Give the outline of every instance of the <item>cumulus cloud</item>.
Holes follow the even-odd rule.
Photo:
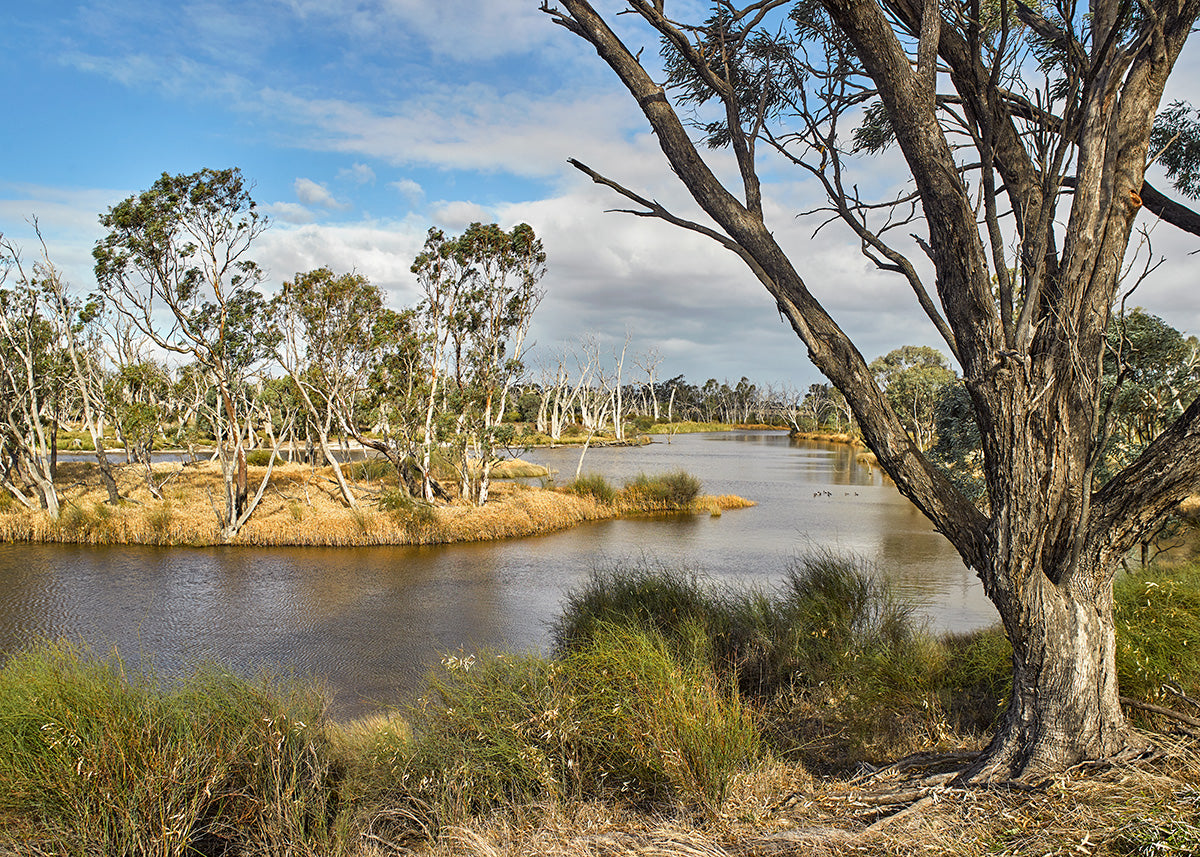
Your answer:
[[[433,204],[431,215],[433,220],[437,225],[452,230],[458,230],[476,222],[489,222],[494,220],[494,215],[485,207],[476,203],[467,201],[441,201]]]
[[[563,173],[568,156],[590,153],[624,151],[628,134],[645,126],[628,99],[615,92],[568,94],[552,99],[519,91],[501,91],[487,83],[429,86],[404,103],[387,106],[335,99],[314,99],[268,88],[258,93],[263,111],[299,127],[299,144],[320,151],[338,151],[385,160],[390,163],[430,165],[448,169],[501,170],[516,176],[542,178]]]
[[[295,180],[294,187],[297,197],[304,203],[327,209],[340,210],[350,208],[349,204],[338,201],[324,185],[308,178],[300,177]]]
[[[295,224],[312,223],[316,218],[315,214],[308,208],[298,203],[290,202],[273,202],[262,207],[270,217],[277,221]]]
[[[389,187],[396,190],[412,204],[419,202],[424,197],[424,190],[420,184],[410,178],[406,178],[389,183]]]

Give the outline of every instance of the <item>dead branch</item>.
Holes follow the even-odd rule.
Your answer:
[[[1194,727],[1200,727],[1200,720],[1172,709],[1152,703],[1137,700],[1124,696],[1119,697],[1122,704],[1136,709],[1158,714]]]

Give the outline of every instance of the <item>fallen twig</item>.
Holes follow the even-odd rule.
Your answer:
[[[1200,720],[1166,707],[1122,696],[1119,698],[1121,703],[1130,707],[1158,714],[1178,721],[1194,727],[1200,727]]]

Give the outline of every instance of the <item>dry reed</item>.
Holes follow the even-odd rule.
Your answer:
[[[582,496],[505,482],[493,483],[491,501],[481,508],[457,502],[433,507],[412,501],[405,508],[390,508],[388,485],[376,478],[351,483],[358,508],[350,509],[341,496],[331,469],[291,463],[276,464],[260,505],[233,541],[237,544],[264,546],[355,546],[397,544],[433,544],[513,538],[566,529],[582,522],[617,517],[621,510]],[[223,483],[218,463],[153,465],[156,482],[165,481],[162,500],[151,496],[142,466],[117,466],[114,471],[123,502],[116,507],[107,504],[96,465],[84,462],[61,462],[58,483],[63,512],[57,522],[41,511],[28,511],[13,501],[0,511],[0,541],[98,544],[211,545],[220,543],[217,509],[223,507]],[[702,498],[697,510],[711,512],[750,505],[740,498]],[[252,496],[267,468],[251,466],[248,470]]]

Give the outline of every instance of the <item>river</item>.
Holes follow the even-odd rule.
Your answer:
[[[729,584],[773,587],[794,556],[817,547],[852,552],[867,560],[939,630],[965,630],[991,624],[996,617],[977,580],[949,545],[877,469],[861,464],[848,446],[791,440],[782,432],[747,431],[674,436],[643,447],[588,449],[582,471],[605,474],[616,486],[637,475],[682,469],[701,478],[705,493],[742,495],[759,505],[718,516],[656,516],[585,524],[568,531],[502,542],[429,547],[325,548],[179,548],[0,544],[0,654],[41,639],[63,637],[84,642],[99,653],[116,648],[128,662],[147,661],[166,674],[201,662],[218,662],[247,673],[265,671],[314,676],[327,684],[335,716],[352,717],[411,698],[425,672],[444,654],[489,650],[546,651],[549,623],[557,613],[564,593],[582,584],[593,570],[644,560],[689,568]],[[559,482],[569,481],[579,464],[579,448],[534,449],[522,457],[557,471]]]

